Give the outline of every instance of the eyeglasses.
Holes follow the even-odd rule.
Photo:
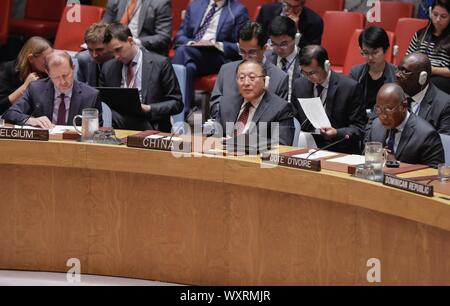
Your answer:
[[[246,58],[253,59],[257,57],[258,55],[258,51],[260,50],[254,49],[252,49],[248,51],[242,50],[244,49],[239,49],[239,54],[242,58]]]
[[[384,114],[390,115],[394,113],[395,113],[399,106],[403,105],[401,104],[399,104],[393,107],[389,108],[388,107],[382,108],[378,106],[376,106],[375,105],[374,110],[377,115]]]
[[[397,67],[396,70],[396,74],[397,72],[400,76],[404,77],[408,77],[412,75],[413,73],[413,71],[409,71],[403,67]]]
[[[361,52],[360,52],[363,57],[376,56],[378,54],[379,54],[382,49],[380,48],[378,48],[371,51],[369,50],[361,50]]]
[[[263,78],[266,76],[264,75],[259,75],[259,76],[255,74],[251,74],[247,75],[243,74],[239,74],[241,75],[237,76],[237,81],[240,83],[244,83],[247,78],[248,78],[251,83],[253,83],[259,78]]]
[[[270,45],[272,48],[283,49],[287,49],[294,41],[293,39],[292,41],[288,42],[290,41],[284,41],[279,44],[277,44],[272,41],[271,40]]]
[[[301,69],[301,73],[306,77],[311,77],[318,74],[320,72],[316,70],[317,71],[311,71],[309,72],[302,70]]]

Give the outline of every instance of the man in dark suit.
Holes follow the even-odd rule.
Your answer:
[[[139,90],[143,115],[142,117],[131,117],[112,110],[113,120],[113,127],[117,128],[135,130],[145,130],[152,129],[167,132],[171,132],[171,127],[170,116],[180,113],[183,108],[181,93],[177,79],[172,66],[168,59],[157,54],[140,48],[135,44],[128,27],[122,24],[110,24],[106,30],[104,42],[113,53],[116,58],[104,64],[99,84],[103,87],[112,87],[135,88]]]
[[[277,16],[269,25],[268,33],[270,38],[272,50],[266,53],[266,58],[272,63],[289,75],[289,94],[288,99],[290,102],[292,90],[292,84],[294,80],[301,77],[301,73],[298,59],[299,49],[297,45],[301,35],[296,30],[295,23],[291,18],[284,16]]]
[[[436,87],[430,82],[431,72],[431,64],[427,56],[421,53],[412,53],[404,57],[398,68],[397,77],[397,82],[408,96],[408,106],[411,112],[429,122],[439,133],[443,134],[450,135],[450,96]]]
[[[287,101],[289,88],[289,76],[279,68],[274,65],[265,58],[264,54],[267,48],[266,44],[267,40],[267,36],[260,25],[255,22],[247,22],[241,29],[239,35],[239,52],[244,60],[254,60],[264,65],[269,77],[268,82],[268,91]],[[210,110],[211,118],[217,118],[218,106],[221,99],[226,96],[236,97],[240,94],[235,79],[238,65],[243,61],[236,61],[222,65],[210,99]]]
[[[22,98],[4,114],[3,118],[7,121],[15,124],[24,125],[29,125],[47,129],[53,128],[56,125],[71,125],[74,117],[82,114],[83,109],[88,108],[96,108],[99,112],[99,122],[102,126],[102,109],[97,90],[88,86],[85,84],[74,80],[73,64],[70,55],[64,52],[56,51],[46,57],[46,67],[48,72],[49,78],[35,81],[30,83]]]
[[[303,131],[310,132],[314,132],[315,128],[310,123],[300,105],[298,99],[318,97],[320,98],[332,127],[320,127],[320,134],[314,134],[313,136],[318,147],[322,147],[340,139],[345,138],[348,139],[331,147],[330,150],[346,153],[361,153],[360,143],[363,139],[363,133],[367,118],[362,100],[360,87],[357,82],[349,78],[331,71],[327,51],[322,47],[315,45],[305,46],[301,51],[299,60],[304,77],[294,81],[292,93],[291,103],[297,112],[296,116],[300,123]]]
[[[282,3],[267,4],[263,5],[258,16],[256,21],[262,25],[264,29],[268,29],[270,22],[277,16],[283,15],[291,18],[297,26],[296,28],[301,35],[298,45],[301,48],[307,45],[313,44],[320,45],[323,32],[323,21],[321,17],[309,8],[304,6],[306,0],[283,0]]]
[[[273,141],[279,136],[279,143],[285,145],[292,145],[294,134],[293,114],[291,105],[277,96],[265,90],[265,80],[266,74],[264,66],[260,63],[253,61],[244,61],[238,64],[237,75],[235,81],[238,85],[239,94],[238,98],[224,97],[220,102],[218,106],[218,116],[216,120],[221,123],[224,130],[224,136],[231,136],[245,134],[267,135]],[[279,135],[273,135],[277,131],[271,129],[271,123],[278,123],[279,129]]]
[[[86,31],[84,37],[88,50],[78,53],[76,57],[78,64],[77,80],[88,84],[93,87],[98,87],[102,67],[105,62],[113,58],[113,54],[107,48],[103,41],[107,24],[101,23],[94,23]]]
[[[240,2],[233,0],[194,0],[188,7],[184,20],[176,36],[174,44],[176,51],[172,63],[186,66],[186,112],[190,110],[191,105],[194,101],[195,93],[194,83],[196,78],[210,74],[216,74],[222,65],[230,61],[237,60],[239,57],[237,44],[239,29],[249,20],[247,10]]]
[[[172,9],[170,0],[131,0],[127,1],[117,0],[108,0],[106,11],[102,21],[106,23],[115,23],[119,22],[125,25],[128,25],[138,46],[143,47],[148,50],[156,52],[167,56],[172,33]]]
[[[408,103],[402,88],[395,84],[385,84],[379,91],[375,108],[378,118],[373,121],[371,128],[366,135],[365,142],[379,142],[386,146],[392,155],[399,161],[412,164],[422,164],[435,167],[440,163],[444,163],[444,152],[440,137],[436,130],[427,122],[421,118],[413,114],[408,112]]]

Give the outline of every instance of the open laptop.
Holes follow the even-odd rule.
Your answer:
[[[139,92],[137,88],[131,88],[109,87],[95,87],[100,93],[100,97],[101,101],[105,103],[112,109],[121,114],[125,114],[135,116],[144,116],[144,112],[142,111],[141,104],[139,96]]]

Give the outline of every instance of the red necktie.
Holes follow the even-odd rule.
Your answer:
[[[248,102],[244,105],[244,109],[243,111],[239,117],[235,125],[235,130],[237,135],[243,134],[242,133],[248,120],[250,109],[252,106],[253,105],[249,102]]]
[[[58,110],[57,125],[66,125],[66,108],[64,98],[65,100],[65,94],[61,94],[60,96],[61,102],[60,102]]]
[[[133,16],[133,14],[137,4],[137,0],[131,0],[127,7],[127,8],[122,16],[120,23],[127,25],[129,24]]]
[[[127,66],[127,87],[130,87],[130,85],[134,78],[135,73],[134,70],[134,66],[135,64],[132,60]],[[133,86],[131,87],[135,87],[135,83],[137,82],[133,82]]]

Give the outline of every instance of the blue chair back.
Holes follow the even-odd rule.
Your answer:
[[[444,150],[445,156],[445,163],[448,165],[450,165],[450,135],[440,134],[441,139]]]
[[[106,103],[102,102],[102,113],[103,123],[103,127],[111,128],[112,126],[112,113],[110,108]]]
[[[186,70],[185,66],[174,64],[173,65],[174,71],[176,75],[180,88],[182,96],[183,105],[185,105],[186,93]],[[180,113],[172,116],[173,131],[177,131],[183,124],[185,119],[184,110]]]

